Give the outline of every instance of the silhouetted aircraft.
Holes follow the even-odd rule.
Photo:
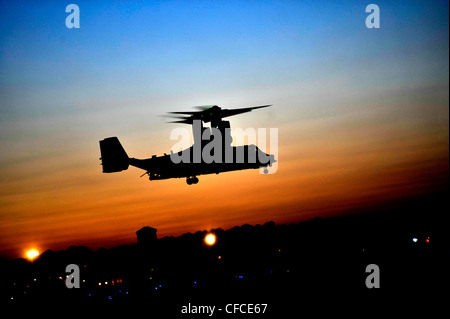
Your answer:
[[[223,118],[252,111],[257,109],[272,106],[268,105],[236,109],[223,109],[216,105],[195,107],[200,111],[176,112],[170,112],[169,116],[178,119],[168,123],[180,123],[192,125],[194,139],[194,143],[191,147],[175,153],[171,151],[170,155],[165,154],[159,157],[155,155],[147,159],[141,159],[129,158],[117,137],[110,137],[100,141],[101,159],[104,173],[118,172],[128,169],[129,165],[137,167],[146,171],[141,177],[148,174],[150,180],[157,180],[175,178],[185,178],[188,185],[199,183],[197,176],[201,175],[248,169],[257,169],[264,166],[264,174],[268,173],[267,166],[271,166],[276,161],[274,155],[266,154],[255,145],[231,146],[232,140],[229,121],[222,120]],[[202,123],[210,123],[211,127],[204,127]]]

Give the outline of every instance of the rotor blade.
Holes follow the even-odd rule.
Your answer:
[[[168,122],[169,123],[177,123],[192,124],[195,119],[199,119],[207,123],[214,119],[220,119],[231,116],[253,111],[254,110],[268,107],[273,105],[266,105],[235,109],[222,109],[214,105],[206,105],[202,106],[194,106],[202,111],[171,112],[168,112],[164,117],[179,119],[178,121]],[[183,116],[177,116],[181,114]]]
[[[244,113],[253,111],[254,110],[271,106],[273,105],[264,105],[262,106],[258,106],[245,108],[235,109],[229,109],[231,110],[226,109],[222,109],[221,114],[221,116],[222,118],[231,116]]]
[[[189,116],[184,116],[172,114],[168,114],[164,115],[159,115],[159,117],[167,118],[182,119],[187,119],[191,117]]]
[[[193,108],[198,109],[202,111],[208,110],[209,109],[213,107],[215,105],[204,105],[202,106],[193,106]]]
[[[268,105],[256,106],[252,107],[251,106],[252,110],[262,108],[264,108],[272,106],[272,104]]]
[[[177,114],[192,115],[200,112],[197,111],[188,111],[184,112],[167,112],[170,114]]]
[[[187,124],[191,124],[193,123],[192,119],[185,119],[183,120],[175,121],[165,122],[168,123],[178,123]]]

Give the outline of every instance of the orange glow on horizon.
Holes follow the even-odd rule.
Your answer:
[[[217,228],[227,229],[245,224],[261,224],[270,221],[280,224],[304,221],[316,217],[326,217],[428,192],[438,191],[446,188],[448,184],[448,131],[434,125],[425,125],[418,131],[415,120],[397,116],[403,121],[384,122],[382,110],[371,110],[370,114],[345,113],[339,117],[311,119],[284,123],[279,135],[278,154],[279,166],[276,174],[262,175],[256,170],[239,171],[199,176],[199,184],[187,186],[184,179],[153,181],[139,177],[143,171],[133,167],[121,173],[102,174],[98,159],[92,155],[99,154],[98,144],[92,143],[82,152],[38,158],[31,158],[5,164],[1,178],[2,186],[0,224],[0,256],[15,257],[26,255],[23,249],[32,243],[41,250],[64,250],[73,245],[86,246],[94,250],[103,247],[108,248],[137,242],[135,232],[145,224],[158,229],[158,239],[167,236],[179,236],[185,233]],[[141,142],[145,138],[125,136],[120,140],[130,157],[149,157],[139,153],[147,150],[159,154],[153,147]],[[165,131],[160,133],[164,145],[171,146]],[[30,174],[22,175],[30,167],[36,167]]]

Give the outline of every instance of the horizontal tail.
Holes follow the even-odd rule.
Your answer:
[[[103,173],[119,172],[128,169],[129,165],[129,158],[127,154],[119,141],[117,137],[110,137],[100,141],[101,158],[103,169]]]

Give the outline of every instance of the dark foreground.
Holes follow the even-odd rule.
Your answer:
[[[373,211],[336,218],[316,219],[298,224],[276,225],[272,222],[255,226],[245,225],[228,230],[214,229],[217,243],[209,248],[204,242],[205,231],[181,236],[177,238],[170,237],[109,249],[101,249],[95,252],[85,247],[71,247],[65,251],[47,251],[32,263],[19,259],[1,262],[1,304],[20,309],[36,309],[47,314],[57,308],[67,312],[101,310],[115,314],[144,311],[141,316],[161,318],[201,318],[214,317],[237,318],[302,317],[306,310],[313,311],[314,317],[356,313],[362,317],[375,311],[384,311],[391,306],[415,308],[419,301],[431,308],[430,300],[438,303],[442,289],[448,290],[450,265],[449,260],[450,253],[448,224],[443,222],[448,212],[448,192],[405,202],[394,209]],[[65,267],[74,263],[80,267],[80,288],[67,289]],[[372,263],[379,267],[379,288],[368,288],[366,282],[373,273],[365,270]],[[369,283],[376,283],[375,278],[370,278]]]

